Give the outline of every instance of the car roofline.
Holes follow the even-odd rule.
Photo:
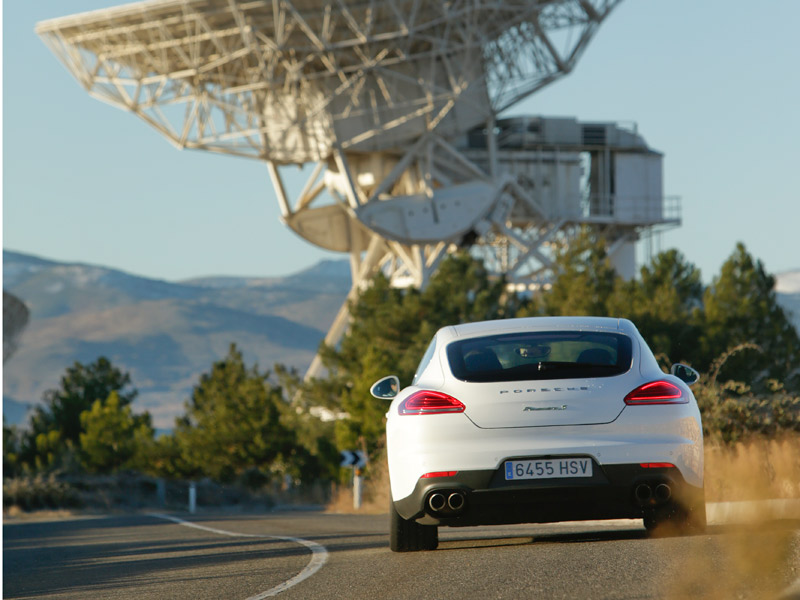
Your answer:
[[[447,326],[439,330],[438,335],[443,343],[458,339],[513,332],[518,331],[554,331],[558,330],[605,331],[611,331],[633,335],[636,329],[632,322],[626,319],[610,317],[578,316],[558,316],[554,317],[531,317],[483,321]]]

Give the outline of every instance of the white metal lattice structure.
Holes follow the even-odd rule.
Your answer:
[[[354,292],[379,267],[397,283],[423,285],[442,257],[453,248],[478,244],[489,264],[517,279],[536,277],[548,266],[547,243],[581,222],[597,222],[602,214],[587,208],[586,190],[603,191],[595,200],[608,203],[615,193],[602,178],[578,189],[581,153],[594,153],[593,167],[607,165],[614,146],[584,137],[564,150],[563,140],[544,135],[537,145],[507,143],[514,127],[503,127],[496,115],[571,70],[602,21],[620,0],[453,0],[446,2],[415,0],[153,0],[41,22],[35,31],[91,95],[138,115],[177,146],[259,159],[268,166],[284,222],[305,239],[321,247],[350,254]],[[663,214],[621,222],[611,210],[606,219],[618,245],[627,245],[642,229],[665,221]],[[298,198],[288,198],[281,166],[315,164]],[[339,339],[349,320],[344,305],[326,339],[329,344]],[[568,181],[569,189],[546,192],[543,181]],[[652,154],[643,143],[623,145],[616,150]]]
[[[177,145],[259,158],[277,163],[302,163],[328,159],[335,150],[368,152],[403,147],[430,130],[445,136],[463,131],[487,119],[572,69],[598,25],[619,0],[455,0],[447,2],[404,0],[153,0],[42,22],[35,30],[91,95],[138,114]]]

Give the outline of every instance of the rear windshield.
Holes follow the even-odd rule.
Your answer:
[[[456,378],[470,382],[491,382],[533,380],[566,379],[613,376],[626,372],[631,366],[631,340],[625,335],[601,332],[558,331],[554,332],[531,332],[496,335],[457,341],[447,345],[447,355],[451,370]]]

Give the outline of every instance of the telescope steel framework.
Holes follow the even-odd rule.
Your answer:
[[[496,115],[572,70],[596,30],[620,0],[199,0],[154,0],[44,21],[35,30],[90,95],[136,114],[180,148],[191,148],[263,160],[268,166],[284,222],[305,239],[326,249],[350,253],[353,281],[350,298],[379,267],[395,281],[423,286],[441,258],[453,248],[480,244],[485,252],[500,252],[503,258],[492,261],[517,278],[536,276],[551,264],[545,244],[580,220],[582,215],[555,214],[510,170],[502,168],[496,137]],[[299,196],[292,202],[286,193],[281,166],[315,163]],[[347,328],[348,316],[345,302],[325,341],[334,344]],[[485,132],[484,159],[478,158],[463,140],[475,129]],[[619,239],[629,239],[631,230],[649,223],[630,223]],[[316,359],[308,373],[319,372]]]

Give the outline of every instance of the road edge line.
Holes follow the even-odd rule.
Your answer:
[[[281,540],[296,543],[304,546],[312,552],[312,556],[309,562],[303,570],[295,576],[268,590],[248,598],[245,600],[262,600],[269,597],[273,597],[291,588],[312,576],[324,565],[328,557],[327,549],[322,545],[312,541],[297,537],[260,534],[237,533],[205,526],[170,515],[158,513],[147,513],[150,516],[170,521],[180,525],[230,537],[242,537]]]

